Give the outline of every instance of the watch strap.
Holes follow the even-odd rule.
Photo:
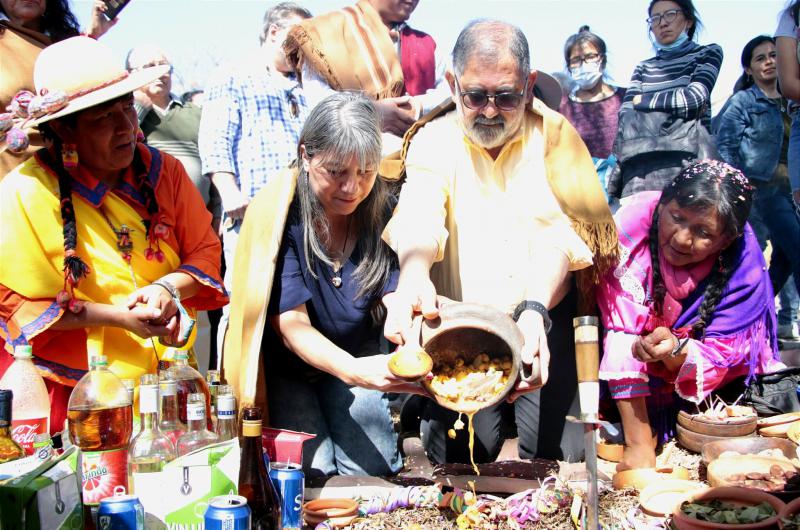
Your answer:
[[[534,310],[542,316],[545,329],[545,332],[548,333],[552,327],[552,322],[549,315],[549,312],[545,306],[539,302],[529,300],[525,300],[516,307],[512,316],[514,321],[518,321],[522,313],[527,310]]]

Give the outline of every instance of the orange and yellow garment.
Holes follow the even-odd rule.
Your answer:
[[[189,274],[202,285],[198,294],[182,302],[190,311],[215,309],[227,304],[227,294],[220,280],[220,243],[211,226],[211,218],[199,193],[187,176],[180,162],[171,156],[138,143],[135,161],[113,190],[80,168],[73,177],[72,192],[78,234],[76,252],[90,268],[90,272],[75,289],[74,297],[85,301],[123,306],[131,293],[176,270]],[[74,386],[87,369],[87,358],[101,353],[109,358],[109,367],[118,377],[138,380],[140,375],[157,371],[157,359],[151,342],[121,328],[97,327],[67,331],[50,330],[65,310],[54,300],[64,283],[63,265],[64,253],[58,179],[38,154],[6,176],[0,184],[0,295],[0,343],[9,354],[15,345],[30,343],[33,347],[34,361],[44,378],[61,385]],[[168,227],[168,233],[158,242],[164,261],[144,258],[148,245],[144,220],[149,217],[136,183],[141,178],[150,179],[159,207],[159,221]],[[118,230],[123,223],[132,229],[133,250],[130,269],[117,247],[117,237],[109,222]],[[12,358],[7,353],[0,353],[0,374]],[[154,340],[160,358],[165,347]]]

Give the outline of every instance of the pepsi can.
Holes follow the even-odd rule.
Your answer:
[[[222,495],[210,499],[204,517],[205,530],[250,530],[251,524],[251,511],[247,504],[247,501],[245,497],[234,495]]]
[[[301,530],[303,526],[302,508],[304,501],[304,476],[301,466],[296,464],[271,462],[269,475],[282,500],[282,530]]]
[[[133,495],[116,495],[101,500],[97,512],[97,528],[100,530],[144,530],[145,513],[142,505],[137,496]]]

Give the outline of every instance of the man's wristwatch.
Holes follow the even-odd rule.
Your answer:
[[[552,329],[552,323],[547,308],[542,304],[538,302],[529,300],[525,300],[518,305],[515,309],[512,316],[513,320],[517,321],[523,312],[527,310],[532,310],[537,312],[542,316],[546,334]]]
[[[157,285],[161,287],[167,291],[174,300],[180,301],[180,293],[174,284],[169,281],[162,278],[152,282],[152,285]]]

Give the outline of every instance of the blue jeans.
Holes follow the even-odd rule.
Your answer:
[[[773,253],[770,265],[770,277],[774,292],[778,294],[789,277],[793,275],[796,289],[800,293],[800,214],[792,198],[789,183],[784,179],[774,178],[768,182],[753,182],[756,186],[753,207],[753,213],[767,229],[773,248]]]
[[[800,306],[800,299],[796,288],[793,279],[791,278],[785,282],[779,292],[780,308],[777,315],[779,325],[790,325],[797,320],[797,313]],[[751,210],[749,221],[753,229],[761,247],[762,251],[766,248],[768,240],[770,240],[770,232],[761,215],[760,209],[754,206]],[[777,248],[773,248],[771,263],[776,267],[775,271],[780,271],[791,265],[786,264],[787,258],[781,249]],[[779,275],[784,275],[781,271]]]
[[[395,474],[401,470],[403,465],[398,446],[398,438],[393,426],[386,394],[378,391],[349,386],[334,376],[322,372],[290,374],[267,370],[267,390],[270,420],[270,426],[316,434],[315,438],[304,443],[303,468],[308,475],[361,475],[384,476]]]

